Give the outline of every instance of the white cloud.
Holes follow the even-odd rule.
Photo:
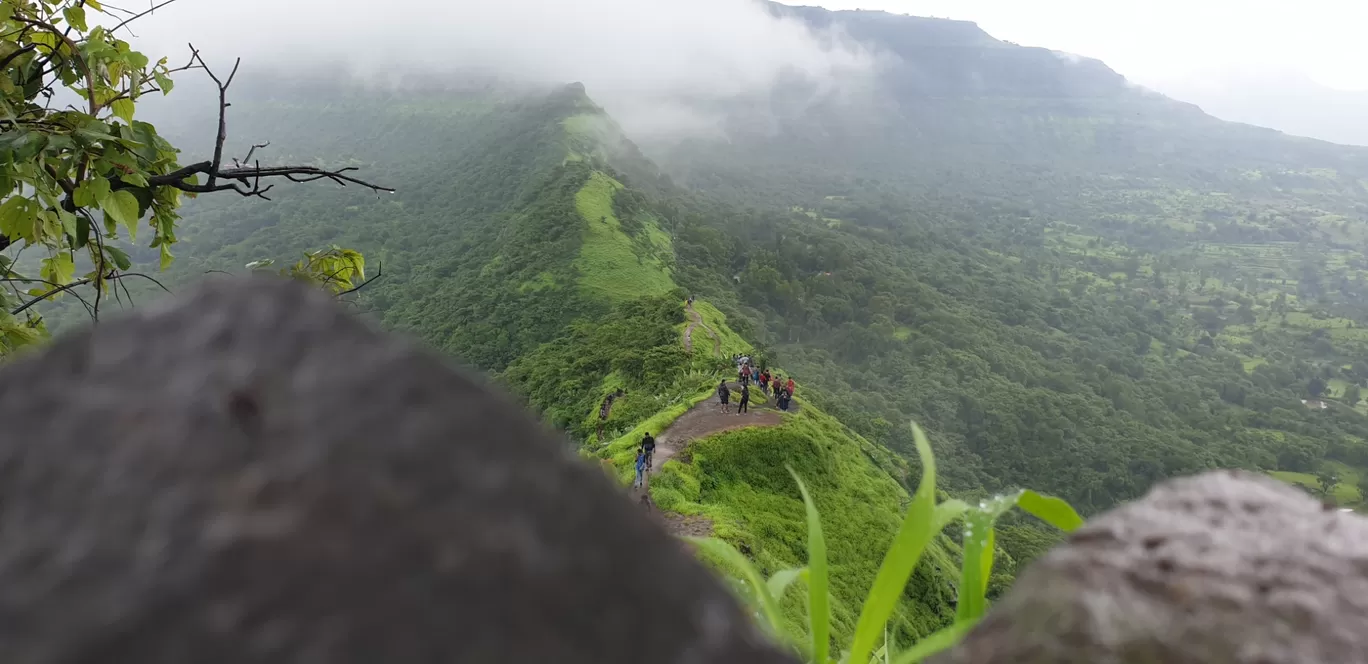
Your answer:
[[[333,63],[370,78],[411,70],[473,70],[537,83],[583,82],[594,99],[643,123],[660,125],[666,118],[650,118],[651,102],[685,94],[693,98],[722,98],[769,90],[778,78],[795,72],[832,85],[868,69],[870,57],[815,34],[797,21],[776,19],[754,0],[408,0],[384,2],[369,0],[182,0],[137,23],[139,48],[150,53],[185,54],[185,42],[194,42],[212,62],[227,62],[242,54],[250,67],[270,63],[294,63],[312,68],[320,63]],[[680,110],[662,107],[684,124],[705,122]]]

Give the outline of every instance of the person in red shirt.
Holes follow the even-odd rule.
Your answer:
[[[786,389],[790,397],[792,397],[795,389],[795,384],[791,376],[786,383]]]

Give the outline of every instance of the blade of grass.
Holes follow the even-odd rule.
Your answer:
[[[768,591],[777,603],[781,601],[788,587],[801,576],[806,568],[795,568],[777,571],[770,578],[767,583]]]
[[[1021,492],[993,499],[970,511],[966,519],[963,543],[963,556],[956,622],[974,621],[980,618],[986,610],[986,589],[993,562],[994,529],[997,519],[1016,504]]]
[[[961,516],[969,509],[969,505],[963,501],[958,499],[950,499],[941,503],[936,506],[934,519],[932,528],[934,532],[941,532],[948,524]]]
[[[912,647],[898,654],[893,660],[893,664],[914,664],[934,655],[955,645],[963,636],[969,632],[977,622],[958,622],[931,634],[921,639]]]
[[[984,548],[981,563],[981,577],[982,585],[980,591],[981,595],[986,599],[986,595],[991,575],[992,568],[994,564],[995,548],[995,528],[989,530],[987,542]]]
[[[1026,489],[1018,499],[1018,506],[1025,511],[1065,532],[1071,532],[1081,526],[1085,522],[1066,501],[1056,497],[1045,495]]]
[[[825,542],[818,511],[810,495],[801,479],[793,469],[788,468],[797,483],[806,508],[808,527],[808,559],[809,619],[812,644],[811,655],[813,664],[826,664],[829,658],[830,636],[829,582]]]
[[[929,442],[920,427],[911,423],[914,439],[923,468],[921,481],[913,497],[903,522],[882,564],[860,614],[851,646],[849,662],[863,662],[867,661],[875,643],[893,611],[917,562],[934,534],[932,527],[935,516],[935,461]]]
[[[789,643],[795,643],[794,635],[787,633],[778,604],[771,595],[765,582],[759,572],[751,562],[728,542],[715,538],[689,537],[685,539],[702,550],[714,555],[733,567],[742,574],[743,579],[749,585],[770,630],[778,638]]]

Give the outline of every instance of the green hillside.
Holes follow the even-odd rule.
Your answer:
[[[363,136],[344,154],[365,155],[368,178],[402,184],[396,194],[384,197],[318,188],[285,189],[271,202],[205,198],[187,207],[178,262],[166,278],[170,284],[189,282],[208,270],[240,270],[250,259],[280,258],[329,242],[363,250],[371,265],[383,264],[383,277],[360,293],[357,307],[392,328],[403,330],[490,374],[588,452],[613,459],[626,472],[634,445],[644,430],[662,431],[734,371],[729,355],[754,349],[746,334],[729,325],[736,295],[695,302],[699,317],[694,352],[686,352],[681,336],[687,320],[678,273],[712,268],[679,255],[676,234],[707,230],[697,222],[701,209],[687,194],[654,180],[654,169],[576,84],[545,95],[508,96],[459,92],[416,100],[402,96],[365,103],[341,90],[335,103],[317,89],[309,92],[320,113],[285,86],[254,89],[235,124],[243,134],[281,136],[272,145],[282,152],[328,160],[340,154],[334,135]],[[766,571],[793,566],[805,556],[804,506],[785,464],[800,471],[833,523],[829,537],[838,583],[833,600],[838,637],[844,640],[907,502],[907,465],[807,402],[783,427],[737,430],[696,440],[691,464],[671,463],[652,490],[661,509],[710,518],[718,535],[750,550]],[[958,546],[946,539],[935,546],[900,602],[897,627],[909,641],[951,620]],[[613,394],[611,413],[600,422],[600,405]],[[791,598],[788,610],[796,621],[802,604]],[[373,136],[365,127],[387,127]]]

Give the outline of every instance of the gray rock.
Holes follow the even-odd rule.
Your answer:
[[[1027,568],[1004,599],[955,650],[933,661],[943,664],[1083,664],[1292,664],[1368,662],[1368,520],[1323,505],[1299,490],[1257,473],[1223,471],[1163,483],[1139,500],[1094,519],[1071,536],[1068,542]]]
[[[721,584],[596,469],[573,459],[558,437],[536,425],[527,414],[435,356],[374,330],[316,291],[280,281],[257,279],[216,282],[179,301],[66,339],[0,370],[0,660],[7,664],[154,664],[516,662],[789,662],[765,643]]]

